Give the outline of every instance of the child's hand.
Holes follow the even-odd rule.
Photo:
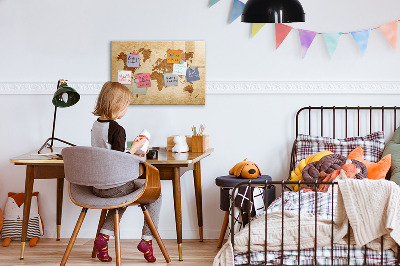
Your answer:
[[[136,137],[134,141],[132,142],[131,147],[129,150],[129,151],[131,154],[135,154],[136,152],[137,151],[144,145],[147,140],[144,138],[142,138]]]
[[[148,154],[149,150],[148,148],[145,154],[135,154],[137,153],[133,154],[139,157],[144,157]]]

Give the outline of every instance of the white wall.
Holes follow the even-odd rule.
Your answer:
[[[174,0],[122,1],[86,0],[54,1],[0,0],[0,82],[55,82],[62,77],[74,82],[103,82],[110,78],[110,40],[206,40],[207,81],[334,81],[398,81],[399,52],[394,52],[379,31],[372,31],[367,54],[363,57],[349,34],[343,37],[334,59],[330,60],[321,36],[317,37],[305,59],[301,59],[298,32],[292,32],[278,51],[274,50],[275,43],[273,25],[266,25],[257,36],[250,40],[251,26],[237,21],[231,25],[227,24],[231,0],[222,0],[211,9],[207,8],[208,0]],[[247,157],[259,165],[263,174],[270,174],[276,181],[284,178],[288,170],[290,147],[294,137],[294,114],[300,107],[311,105],[398,105],[399,95],[356,95],[276,94],[250,95],[206,95],[206,106],[132,106],[121,123],[126,129],[128,138],[132,138],[145,127],[153,134],[153,145],[165,146],[167,136],[178,133],[189,134],[192,124],[205,123],[215,152],[202,162],[204,229],[206,238],[218,238],[223,215],[219,208],[219,192],[214,182],[215,177],[226,174],[235,163]],[[53,108],[49,95],[38,95],[0,94],[0,207],[4,207],[7,191],[22,192],[24,188],[25,167],[9,164],[9,158],[37,149],[50,134]],[[347,31],[373,27],[397,19],[400,2],[363,0],[326,2],[313,0],[302,0],[308,22],[293,26],[316,31]],[[82,95],[81,101],[74,107],[59,110],[56,136],[79,145],[89,145],[91,124],[95,118],[91,115],[96,95]],[[55,237],[56,180],[40,180],[35,182],[34,190],[40,192],[40,209],[46,228],[46,237]],[[192,176],[187,172],[182,179],[183,237],[197,238],[197,223]],[[162,181],[164,199],[159,228],[163,238],[175,238],[175,221],[172,215],[173,205],[171,182]],[[121,223],[123,238],[139,238],[142,220],[139,208],[130,208]],[[71,203],[65,190],[61,237],[69,237],[80,210]],[[92,237],[97,223],[99,212],[90,210],[79,237]]]

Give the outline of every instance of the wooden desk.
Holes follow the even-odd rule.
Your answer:
[[[193,170],[194,185],[197,211],[200,241],[203,241],[203,227],[202,204],[201,179],[201,172],[200,161],[212,153],[214,149],[210,149],[203,153],[189,153],[177,154],[161,149],[157,160],[147,160],[147,162],[158,168],[161,180],[171,180],[173,184],[173,190],[175,214],[179,260],[182,260],[182,222],[181,195],[180,178],[187,170]],[[60,240],[60,235],[62,208],[64,177],[63,160],[58,158],[50,158],[46,156],[41,156],[35,155],[37,151],[32,152],[10,159],[10,162],[16,165],[26,165],[25,193],[22,230],[21,243],[21,253],[20,258],[24,259],[24,252],[25,248],[28,223],[34,179],[44,179],[57,178],[57,240]],[[54,148],[54,152],[60,152],[62,148]],[[42,153],[51,152],[45,149]]]
[[[57,179],[57,210],[56,214],[57,220],[57,241],[60,241],[60,234],[62,211],[63,192],[64,182],[64,174],[63,159],[52,159],[57,156],[48,156],[32,155],[37,154],[37,150],[17,157],[10,159],[10,162],[16,165],[26,165],[26,172],[23,216],[21,240],[21,248],[20,259],[24,259],[24,254],[25,248],[31,202],[34,179]],[[42,153],[50,153],[50,150],[44,149]],[[62,150],[54,148],[56,153]]]

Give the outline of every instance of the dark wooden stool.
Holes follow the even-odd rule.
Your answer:
[[[249,181],[250,179],[241,178],[231,175],[221,176],[216,178],[215,181],[216,185],[220,187],[220,209],[225,212],[225,214],[217,247],[220,248],[224,239],[229,220],[230,210],[230,200],[229,196],[230,194],[230,190],[234,188],[238,183]],[[275,199],[275,186],[271,186],[268,188],[268,197],[266,206],[269,206]],[[251,180],[254,181],[261,181],[265,182],[266,180],[273,181],[271,177],[267,175],[263,175]],[[256,187],[258,186],[253,186]]]

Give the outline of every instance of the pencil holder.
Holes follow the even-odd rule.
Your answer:
[[[201,136],[192,136],[192,152],[204,152],[208,150],[209,148],[209,137],[208,135],[205,135]]]

